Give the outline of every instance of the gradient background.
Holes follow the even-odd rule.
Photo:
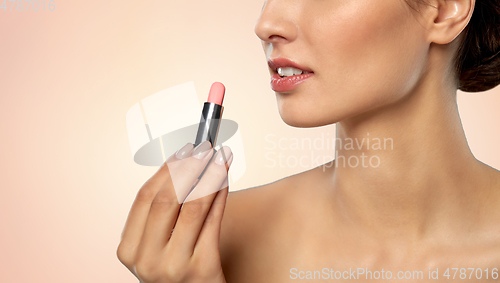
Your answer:
[[[233,191],[268,183],[320,164],[306,164],[302,166],[269,166],[266,153],[294,156],[309,155],[310,151],[270,150],[265,138],[272,133],[284,138],[301,137],[317,138],[328,134],[334,139],[335,126],[307,129],[292,128],[283,123],[278,113],[274,93],[270,88],[267,66],[260,42],[253,29],[264,1],[205,0],[187,1],[57,1],[55,11],[15,11],[0,10],[0,164],[2,172],[0,180],[0,282],[138,282],[135,278],[117,259],[115,253],[128,212],[138,189],[158,168],[139,166],[133,162],[126,131],[125,116],[129,108],[142,99],[163,89],[194,80],[200,101],[204,101],[212,81],[222,81],[227,87],[224,117],[239,123],[245,149],[247,168],[245,175],[232,186]],[[496,168],[500,168],[500,110],[500,87],[484,93],[459,93],[459,106],[470,147],[477,158]],[[315,151],[315,154],[332,154],[327,151]]]

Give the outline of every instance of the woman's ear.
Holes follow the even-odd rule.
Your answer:
[[[428,33],[428,38],[429,42],[433,42],[439,44],[447,44],[454,40],[465,28],[471,19],[475,4],[475,0],[430,0],[427,8],[432,10],[432,12],[426,13],[426,22]]]

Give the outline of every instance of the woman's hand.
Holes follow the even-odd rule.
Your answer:
[[[129,213],[117,251],[118,259],[143,283],[176,282],[225,282],[219,254],[219,241],[220,227],[228,191],[227,172],[232,160],[231,150],[225,146],[218,150],[198,183],[198,178],[205,168],[214,152],[209,142],[207,141],[194,148],[190,142],[168,159],[159,169],[140,189]]]

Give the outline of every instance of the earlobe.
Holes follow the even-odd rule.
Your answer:
[[[436,11],[434,12],[429,37],[430,35],[429,41],[439,44],[447,44],[454,40],[465,28],[469,22],[475,5],[475,0],[437,0],[434,2]]]

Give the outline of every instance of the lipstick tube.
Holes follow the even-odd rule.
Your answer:
[[[212,84],[207,102],[205,102],[203,108],[198,128],[197,135],[195,140],[194,147],[205,141],[210,141],[213,149],[216,145],[216,141],[221,121],[221,119],[224,107],[223,108],[222,103],[224,96],[225,92],[225,88],[223,84],[219,82],[216,82]]]
[[[215,146],[224,107],[215,103],[205,102],[203,108],[195,142],[194,147],[205,141],[209,140],[213,147]]]
[[[215,146],[224,107],[222,105],[223,100],[225,92],[225,88],[223,84],[219,82],[216,82],[212,84],[207,101],[204,104],[198,128],[197,134],[194,145],[195,147],[205,141],[210,141],[212,147],[212,151],[215,151]],[[207,168],[205,168],[202,172],[198,178],[199,180],[203,176]],[[210,158],[209,163],[214,158],[215,154]],[[191,190],[195,189],[193,187]]]

